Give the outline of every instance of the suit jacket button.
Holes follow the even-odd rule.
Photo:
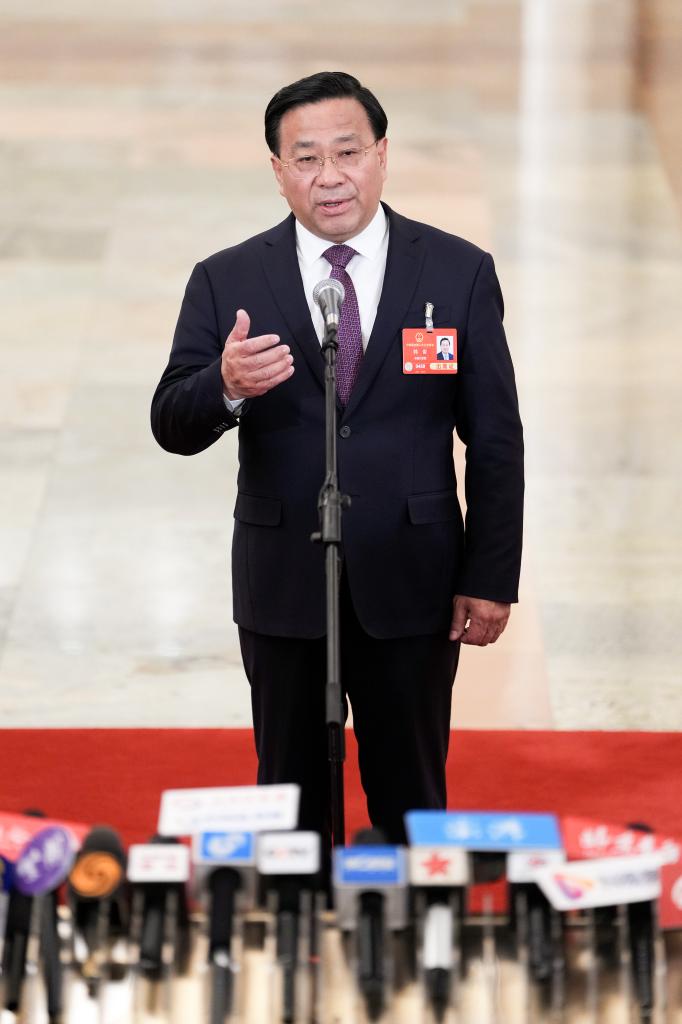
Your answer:
[[[339,433],[342,438],[347,438],[352,434],[351,428],[347,425],[345,425],[340,428]]]

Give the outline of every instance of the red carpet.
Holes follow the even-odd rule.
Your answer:
[[[128,841],[144,841],[155,831],[160,793],[166,788],[251,784],[255,781],[255,756],[250,729],[207,729],[58,729],[50,730],[0,730],[3,771],[0,780],[0,811],[17,811],[37,806],[51,816],[113,825]],[[448,767],[449,806],[458,808],[540,810],[581,815],[618,823],[642,819],[661,832],[682,836],[682,733],[515,731],[464,731],[453,732]],[[365,801],[359,784],[354,736],[349,733],[346,772],[347,833],[366,823]]]

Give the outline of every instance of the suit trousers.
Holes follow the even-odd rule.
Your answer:
[[[391,843],[405,843],[404,813],[412,809],[438,809],[446,807],[445,765],[449,742],[452,687],[461,646],[448,640],[447,633],[379,640],[365,633],[356,616],[346,581],[342,575],[340,602],[342,688],[352,707],[354,731],[357,739],[360,773],[372,825],[382,829]],[[298,782],[301,788],[299,827],[320,832],[325,841],[329,835],[329,765],[325,716],[326,638],[306,639],[267,636],[239,627],[242,656],[251,691],[259,784]]]

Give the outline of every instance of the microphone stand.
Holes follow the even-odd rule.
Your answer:
[[[336,323],[326,321],[324,338],[321,351],[325,361],[325,435],[326,465],[325,478],[318,497],[319,531],[312,535],[311,540],[325,545],[327,649],[326,717],[330,768],[331,832],[332,846],[345,846],[344,793],[345,724],[341,683],[340,656],[339,605],[341,526],[342,510],[350,504],[350,498],[340,493],[338,486],[337,461],[336,356],[338,346],[338,319]]]

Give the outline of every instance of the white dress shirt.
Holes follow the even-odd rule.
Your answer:
[[[389,225],[383,207],[379,205],[373,219],[361,232],[344,243],[357,251],[347,265],[346,269],[353,282],[357,298],[360,317],[363,349],[366,349],[374,323],[383,285],[388,247]],[[329,277],[331,273],[331,265],[322,255],[325,250],[338,243],[320,238],[312,233],[297,220],[295,225],[298,262],[304,289],[314,327],[321,344],[323,339],[324,325],[321,310],[312,297],[314,287],[319,281]],[[230,411],[237,412],[244,399],[231,400],[224,396],[225,404]]]
[[[388,221],[383,207],[379,205],[376,214],[362,232],[342,243],[358,251],[347,264],[346,269],[353,282],[357,298],[361,325],[363,350],[365,350],[373,327],[384,280],[388,243]],[[319,238],[297,221],[296,226],[297,253],[304,290],[318,339],[322,343],[324,331],[324,324],[321,310],[312,297],[314,286],[321,280],[330,277],[331,265],[322,255],[325,250],[337,243]]]

